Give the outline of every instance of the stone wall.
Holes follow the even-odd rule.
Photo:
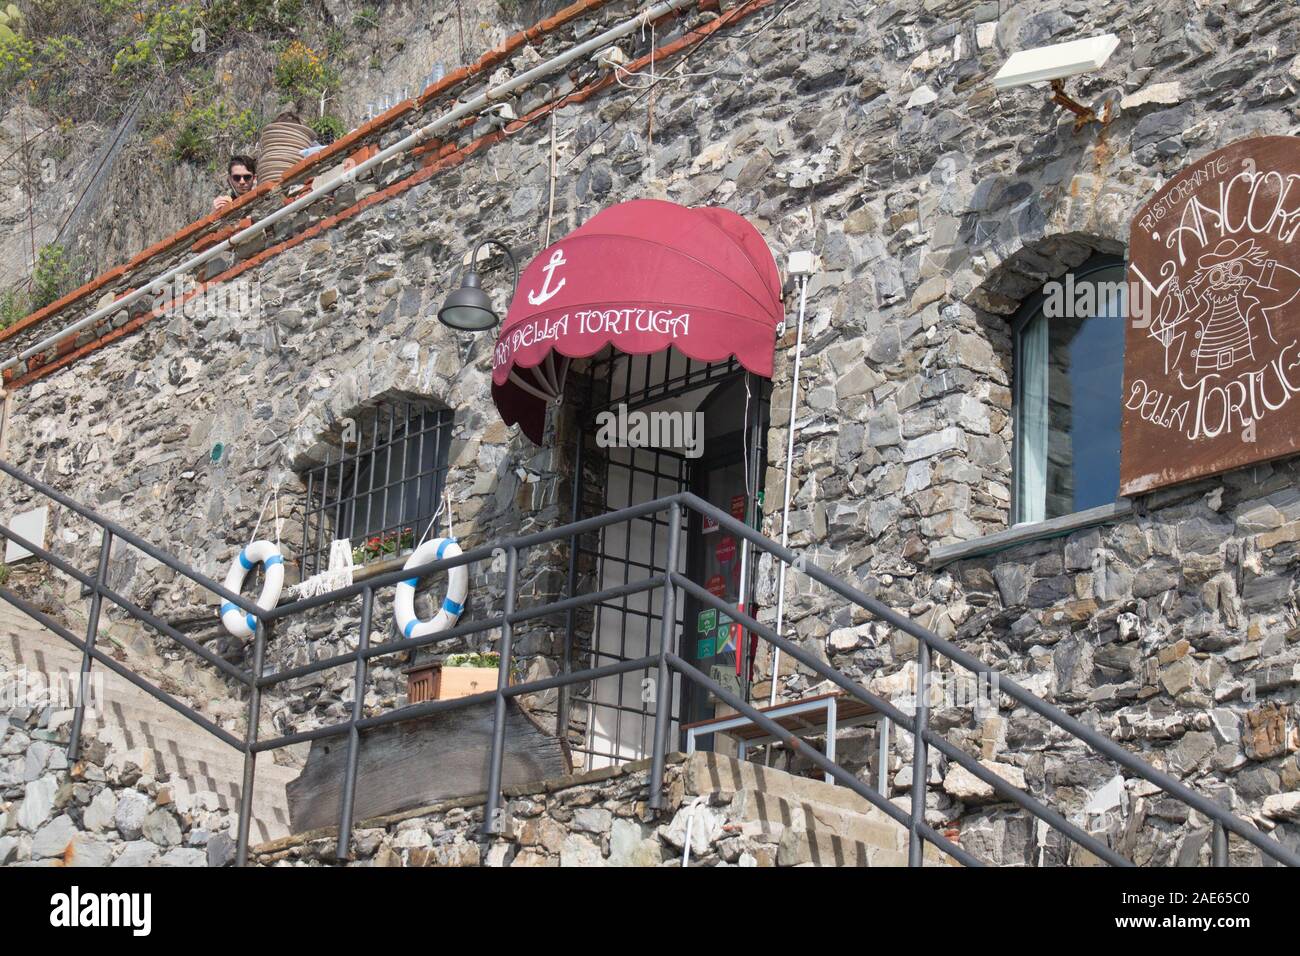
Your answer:
[[[86,738],[80,759],[70,765],[66,753],[72,711],[33,701],[22,701],[0,707],[0,866],[223,866],[234,860],[237,830],[236,815],[204,804],[169,784],[165,774],[157,774],[151,751],[114,748],[97,739]]]
[[[555,232],[559,236],[609,204],[647,194],[686,204],[724,204],[753,221],[777,255],[813,247],[824,265],[810,284],[790,531],[793,546],[1257,822],[1297,847],[1296,708],[1300,669],[1294,604],[1300,504],[1294,460],[1264,465],[1145,496],[1099,527],[941,565],[932,551],[1008,528],[1012,427],[1009,317],[1024,298],[1095,250],[1122,252],[1132,214],[1181,165],[1245,135],[1295,132],[1300,105],[1300,14],[1285,0],[1161,3],[936,0],[925,4],[828,1],[799,4],[768,26],[764,12],[717,40],[653,98],[654,138],[647,141],[648,104],[621,87],[561,110]],[[263,314],[159,321],[21,389],[9,454],[18,463],[218,576],[246,537],[272,480],[292,495],[294,472],[339,419],[389,390],[426,396],[457,412],[452,477],[459,533],[470,545],[560,522],[567,516],[565,445],[538,449],[502,426],[488,400],[489,339],[456,338],[430,318],[474,237],[505,234],[527,255],[538,250],[547,207],[548,131],[537,123],[487,144],[474,155],[258,266]],[[1132,780],[1006,699],[995,717],[956,706],[937,709],[936,726],[1145,863],[1197,862],[1208,854],[1207,822]],[[904,703],[915,643],[821,593],[796,585],[786,619],[805,648]],[[1070,81],[1071,93],[1112,118],[1077,132],[1037,89],[995,93],[989,79],[1011,50],[1097,33],[1104,26],[1124,41],[1103,70]],[[1000,863],[1075,859],[1020,813],[989,805],[932,753],[929,817],[958,829],[965,846]],[[115,586],[176,616],[214,614],[211,600],[143,561],[115,566]],[[340,711],[351,673],[343,669],[278,701],[278,725],[300,729]],[[794,333],[788,322],[775,373],[765,500],[780,502]],[[326,656],[351,646],[343,617],[277,635],[276,664]],[[60,515],[54,533],[88,567],[97,543]],[[488,612],[499,594],[500,570],[477,577],[471,614]],[[909,740],[901,734],[888,768],[896,794],[910,783]],[[785,659],[779,694],[801,697],[818,682]],[[400,702],[398,675],[387,669],[372,685],[374,709]],[[554,667],[553,628],[525,637],[523,651]],[[867,778],[871,737],[857,732],[840,749]],[[761,563],[760,616],[774,618],[774,569]],[[539,594],[552,592],[562,572],[553,556],[538,570]],[[216,439],[232,442],[231,459],[214,467],[203,458]],[[779,537],[779,512],[764,527]]]
[[[906,830],[847,789],[770,770],[716,754],[670,755],[665,772],[664,804],[658,812],[648,809],[649,761],[641,761],[534,784],[505,788],[500,814],[501,835],[483,835],[484,799],[478,795],[360,823],[355,831],[349,866],[414,867],[510,866],[514,867],[797,866],[898,866],[906,861]],[[337,829],[329,828],[262,844],[251,850],[251,863],[266,866],[337,866]],[[926,852],[926,864],[953,865],[953,861],[931,850]]]
[[[658,838],[654,814],[647,807],[649,769],[646,762],[580,774],[572,778],[505,789],[502,819],[505,834],[500,840],[483,835],[484,797],[480,794],[359,823],[354,829],[351,865],[388,867],[507,866],[656,866],[671,861],[672,842]],[[337,866],[337,828],[326,828],[253,847],[250,863],[263,866]],[[671,761],[665,777],[674,787],[668,812],[677,812],[683,799],[681,759]],[[680,826],[675,834],[679,866],[684,834]]]

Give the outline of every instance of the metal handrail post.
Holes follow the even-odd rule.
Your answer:
[[[85,710],[85,700],[89,687],[89,679],[94,657],[93,653],[97,639],[102,606],[103,588],[108,568],[113,539],[112,531],[104,527],[101,531],[101,545],[96,574],[92,589],[83,656],[76,689],[76,699],[67,753],[69,761],[75,762],[79,757]]]
[[[1212,859],[1212,866],[1220,868],[1229,867],[1230,863],[1227,830],[1220,822],[1215,821],[1213,828]]]
[[[255,745],[257,741],[260,716],[260,703],[261,689],[258,682],[263,670],[265,649],[269,628],[273,625],[259,619],[255,633],[252,671],[248,682],[249,698],[244,747],[244,760],[237,842],[236,865],[242,867],[247,865],[249,831],[253,807],[256,755]]]
[[[348,732],[348,751],[346,761],[345,777],[341,799],[339,830],[336,849],[336,859],[343,860],[349,859],[360,741],[357,723],[364,715],[364,699],[368,668],[365,652],[368,648],[371,628],[374,591],[368,587],[363,593],[358,649],[354,677],[354,698]]]
[[[649,780],[650,790],[648,805],[651,810],[659,811],[663,804],[663,780],[667,740],[671,719],[672,699],[672,675],[669,668],[669,654],[677,654],[676,639],[676,588],[672,578],[677,566],[681,524],[681,505],[674,500],[669,509],[669,534],[665,564],[664,589],[661,605],[661,628],[657,675],[654,687],[655,717],[652,757]]]
[[[929,646],[921,640],[917,647],[916,694],[916,707],[914,721],[914,743],[909,843],[909,866],[918,867],[923,865],[923,844],[920,825],[924,823],[928,770],[926,736],[929,712],[928,690],[929,680]]]
[[[500,802],[505,726],[508,700],[505,690],[509,684],[512,648],[512,628],[511,617],[515,609],[517,564],[518,552],[516,547],[512,546],[507,549],[507,576],[501,637],[498,682],[495,697],[494,719],[483,827],[483,832],[488,835],[495,835],[501,832],[497,819]]]

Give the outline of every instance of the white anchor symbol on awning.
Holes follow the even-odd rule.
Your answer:
[[[531,305],[540,305],[548,301],[562,289],[567,280],[562,278],[554,288],[550,289],[550,283],[554,270],[567,263],[561,249],[556,249],[546,265],[542,267],[546,275],[540,292],[529,291],[527,298]]]

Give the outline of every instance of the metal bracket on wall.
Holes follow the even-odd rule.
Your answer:
[[[1079,103],[1065,92],[1063,79],[1051,80],[1052,97],[1051,101],[1075,114],[1074,128],[1076,133],[1090,122],[1097,122],[1107,126],[1110,121],[1110,110],[1108,102],[1101,117],[1094,110]]]

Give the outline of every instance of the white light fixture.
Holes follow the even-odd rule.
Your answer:
[[[611,70],[617,67],[625,66],[629,60],[626,54],[618,45],[612,45],[593,55],[592,59],[602,68]]]
[[[795,251],[788,254],[788,260],[787,273],[792,276],[811,276],[817,272],[820,264],[819,259],[812,251]]]
[[[9,524],[10,529],[17,535],[41,548],[45,548],[48,514],[49,510],[47,505],[34,510],[14,515]],[[12,563],[33,556],[33,553],[12,540],[6,540],[5,563]]]
[[[1065,93],[1063,82],[1067,77],[1098,70],[1104,65],[1121,42],[1115,34],[1102,34],[1093,37],[1015,52],[992,79],[996,89],[1007,89],[1045,82],[1050,83],[1053,93],[1052,101],[1076,114],[1076,128],[1097,118],[1094,111],[1076,102]]]

